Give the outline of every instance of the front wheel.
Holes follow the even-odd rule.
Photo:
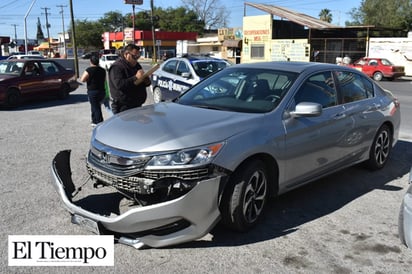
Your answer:
[[[153,93],[153,97],[154,103],[158,103],[162,101],[162,96],[161,91],[159,87],[155,87],[157,88],[154,88]]]
[[[67,99],[69,95],[70,91],[70,88],[68,84],[63,84],[60,89],[58,93],[58,98],[62,100]]]
[[[7,93],[6,105],[9,107],[16,107],[20,104],[21,100],[21,95],[19,90],[15,89],[10,89]]]
[[[243,232],[248,230],[254,226],[258,222],[259,218],[262,214],[267,201],[268,193],[268,175],[264,164],[259,159],[244,165],[238,168],[229,181],[222,198],[221,210],[222,214],[222,223],[231,229]]]
[[[369,159],[366,163],[367,167],[373,170],[380,169],[384,167],[389,157],[391,151],[392,145],[392,135],[391,131],[387,125],[383,125],[378,131],[375,137],[370,150],[369,155]]]

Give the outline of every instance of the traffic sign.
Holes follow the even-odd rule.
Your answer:
[[[143,4],[143,0],[125,0],[124,3],[127,4],[132,4],[141,5]]]

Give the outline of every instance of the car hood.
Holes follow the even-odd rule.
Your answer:
[[[17,78],[19,76],[7,74],[3,74],[1,75],[0,76],[0,83],[6,80]]]
[[[254,114],[233,112],[205,109],[168,102],[150,105],[126,111],[114,116],[95,128],[94,135],[96,140],[108,146],[126,151],[141,152],[151,152],[175,150],[202,145],[225,140],[231,136],[247,130],[260,122],[256,121],[265,114]]]

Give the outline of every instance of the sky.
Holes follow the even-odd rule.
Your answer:
[[[35,39],[37,31],[37,21],[39,17],[42,26],[43,34],[47,37],[46,18],[46,10],[47,12],[47,18],[50,26],[49,31],[51,37],[57,38],[57,34],[63,32],[63,23],[66,31],[70,25],[70,0],[2,0],[0,3],[0,36],[8,36],[13,40],[17,34],[17,39],[25,39],[25,33],[24,29],[26,25],[28,39]],[[344,26],[346,21],[351,19],[349,13],[352,8],[359,8],[361,0],[290,0],[264,1],[266,0],[250,0],[246,2],[268,4],[287,8],[318,18],[321,10],[326,8],[330,10],[333,17],[332,23],[337,25]],[[102,18],[105,13],[112,11],[120,12],[123,14],[132,13],[132,5],[124,3],[124,0],[72,0],[74,20],[83,20],[94,21]],[[244,12],[244,1],[234,0],[219,0],[222,5],[226,6],[230,13],[228,20],[228,27],[242,27],[242,19]],[[175,8],[183,5],[181,0],[153,0],[154,7],[170,8]],[[150,10],[150,0],[143,0],[143,5],[136,5],[135,8],[136,13],[142,10]],[[246,16],[267,14],[249,6],[246,6]]]

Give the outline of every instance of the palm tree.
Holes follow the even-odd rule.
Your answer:
[[[322,9],[319,14],[320,20],[325,21],[329,23],[333,22],[332,21],[332,14],[329,12],[332,12],[328,9]]]

